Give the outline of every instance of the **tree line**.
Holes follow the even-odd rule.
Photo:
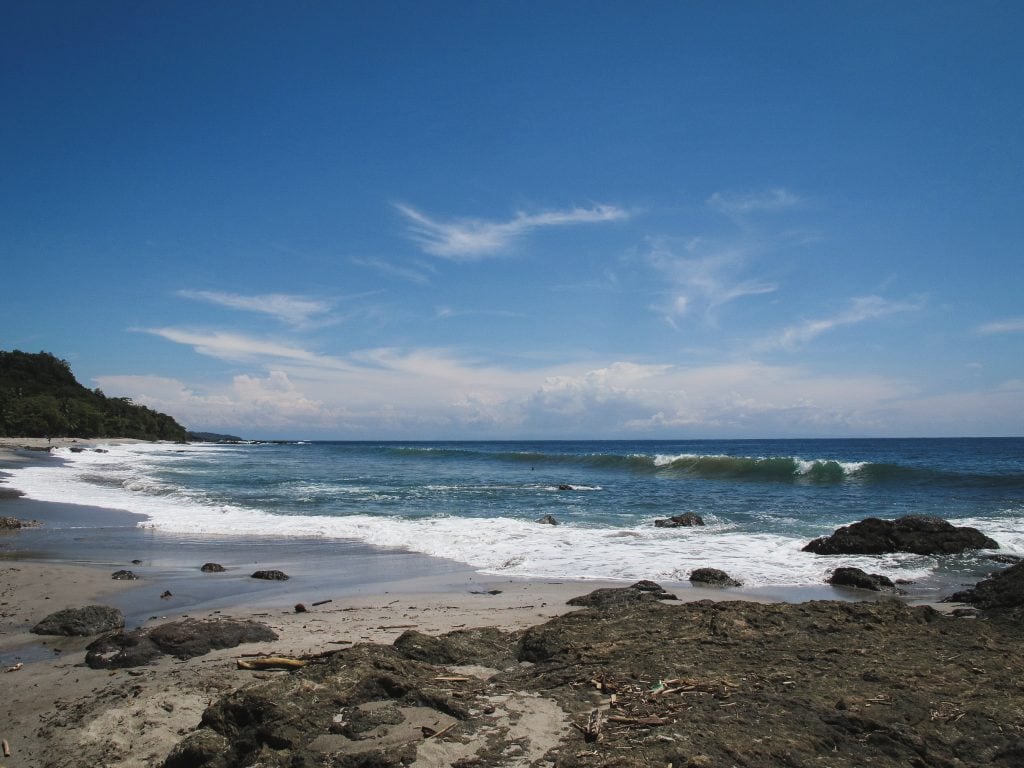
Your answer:
[[[19,437],[55,437],[59,436],[85,438],[120,437],[141,439],[182,441],[189,438],[189,432],[170,416],[132,402],[130,398],[108,397],[99,389],[90,390],[77,381],[68,362],[46,352],[34,354],[17,351],[0,351],[0,436]]]

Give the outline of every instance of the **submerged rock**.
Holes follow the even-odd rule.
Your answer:
[[[549,514],[535,520],[537,523],[555,526],[559,525],[558,521],[551,515]]]
[[[705,522],[701,516],[692,512],[688,512],[681,515],[673,516],[667,519],[659,519],[654,521],[654,526],[659,527],[673,528],[676,527],[685,527],[704,526]]]
[[[201,566],[200,571],[206,573],[214,573],[225,572],[226,569],[221,565],[217,563],[205,563],[205,564]]]
[[[735,587],[742,586],[742,582],[734,579],[722,570],[711,568],[697,568],[690,574],[689,579],[692,583],[706,584],[712,586]]]
[[[35,634],[69,636],[90,636],[118,629],[124,626],[124,617],[120,610],[112,607],[99,605],[92,605],[79,608],[71,608],[58,611],[47,616],[30,630]]]
[[[896,552],[907,552],[924,555],[943,554],[954,554],[974,549],[999,549],[999,544],[976,529],[969,527],[957,527],[939,517],[907,516],[892,521],[875,518],[868,518],[860,522],[839,528],[831,535],[815,539],[804,547],[803,551],[824,555],[847,554],[882,554]]]
[[[835,586],[842,586],[881,592],[898,592],[897,587],[888,577],[878,574],[869,574],[861,569],[853,567],[841,567],[834,570],[827,582]]]

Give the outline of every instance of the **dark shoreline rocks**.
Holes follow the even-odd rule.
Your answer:
[[[896,586],[888,577],[878,574],[869,574],[861,569],[854,567],[840,567],[835,569],[829,578],[828,583],[834,586],[839,586],[881,592],[898,593],[899,591]]]
[[[742,582],[732,578],[725,572],[719,569],[711,568],[697,568],[689,575],[689,581],[696,584],[719,587],[737,587],[742,586]]]
[[[999,549],[999,544],[976,529],[969,527],[957,527],[939,517],[907,516],[893,520],[871,518],[837,529],[833,534],[813,540],[804,547],[802,551],[825,555],[866,554],[884,554],[896,552],[906,552],[923,555],[948,554],[958,554],[968,550],[987,549]]]
[[[50,614],[30,629],[33,634],[68,636],[92,636],[124,627],[124,617],[120,610],[109,606],[97,605],[91,605],[78,608],[68,608]]]
[[[110,575],[113,580],[138,580],[139,577],[131,570],[117,570]]]
[[[627,587],[617,588],[600,588],[587,594],[570,599],[567,604],[571,606],[587,607],[605,609],[616,606],[629,605],[666,600],[677,600],[678,598],[655,582],[647,580],[641,580]]]
[[[251,578],[274,581],[282,581],[287,580],[291,577],[279,570],[258,570],[251,575]]]
[[[207,654],[213,650],[235,647],[243,643],[272,641],[278,639],[277,634],[267,626],[258,622],[229,619],[206,620],[186,619],[145,629],[109,634],[97,639],[87,647],[86,664],[93,669],[108,669],[127,668],[145,665],[163,655],[171,655],[179,659],[186,659]]]
[[[1021,621],[1024,617],[1024,563],[1019,563],[991,575],[968,589],[956,593],[944,599],[944,602],[959,602],[968,603],[979,609],[987,616],[1001,616]]]
[[[201,566],[200,570],[204,573],[216,573],[225,572],[226,569],[221,565],[217,563],[209,562]]]

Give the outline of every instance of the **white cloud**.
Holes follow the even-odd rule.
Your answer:
[[[626,219],[629,215],[625,210],[609,205],[597,205],[591,208],[575,208],[563,211],[553,211],[531,214],[520,212],[510,221],[496,221],[474,218],[462,218],[446,222],[436,220],[408,205],[396,204],[396,208],[408,219],[410,236],[429,254],[455,260],[469,261],[495,255],[508,249],[513,242],[537,228],[610,222]]]
[[[268,315],[282,322],[299,327],[309,325],[316,317],[327,314],[332,309],[332,305],[325,301],[302,296],[279,294],[243,295],[212,291],[182,290],[177,294],[184,298],[201,301],[238,310]]]
[[[1016,317],[993,322],[982,325],[977,328],[976,332],[983,335],[989,335],[1024,332],[1024,317]]]
[[[802,202],[801,198],[785,189],[777,188],[763,192],[741,195],[725,193],[714,193],[707,201],[708,206],[725,214],[739,216],[759,212],[776,212],[792,208],[798,205]]]
[[[777,335],[762,341],[761,346],[765,348],[794,349],[811,341],[821,335],[841,327],[853,325],[894,314],[920,310],[924,303],[920,301],[891,301],[875,295],[852,298],[847,308],[831,317],[809,320],[797,325],[790,326]]]

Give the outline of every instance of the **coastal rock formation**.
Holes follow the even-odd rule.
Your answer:
[[[737,587],[742,586],[742,582],[731,578],[728,574],[721,570],[713,568],[697,568],[690,574],[689,579],[692,583],[696,583],[705,585],[727,587]]]
[[[895,594],[898,590],[894,583],[888,577],[878,574],[869,574],[861,569],[854,567],[841,567],[835,569],[829,578],[828,583],[834,586],[841,586],[880,592],[891,592]]]
[[[79,608],[63,609],[47,616],[30,630],[35,634],[46,635],[75,636],[90,636],[122,628],[124,624],[124,616],[117,608],[99,605],[90,605]]]
[[[537,523],[555,526],[559,524],[558,522],[552,515],[548,514],[536,520]]]
[[[235,647],[243,643],[272,641],[277,639],[276,633],[265,625],[258,622],[228,619],[210,620],[185,619],[146,629],[110,634],[96,640],[87,647],[86,664],[95,669],[128,668],[147,664],[162,655],[170,655],[183,659],[204,655],[212,650]]]
[[[287,579],[291,578],[280,570],[258,570],[251,575],[251,578],[266,580],[279,581],[289,580]]]
[[[15,517],[3,516],[0,519],[0,531],[11,530],[19,530],[23,528],[35,527],[40,524],[36,521],[26,521]]]
[[[225,572],[226,569],[221,565],[217,563],[208,562],[201,566],[200,571],[206,573],[214,573]]]
[[[1024,619],[1024,563],[1018,563],[998,572],[979,582],[972,588],[958,592],[946,598],[944,602],[962,602],[972,604],[990,616],[1003,616],[1019,620]]]
[[[868,518],[860,522],[839,528],[831,535],[815,539],[804,547],[803,551],[825,555],[848,554],[880,554],[896,552],[907,552],[924,555],[945,554],[955,554],[974,549],[999,549],[999,544],[976,529],[969,527],[957,527],[940,518],[920,516],[907,516],[892,521],[875,518]]]
[[[673,516],[667,519],[659,519],[654,521],[655,527],[664,527],[668,528],[683,527],[704,526],[705,523],[702,517],[692,512],[688,512],[681,515]]]
[[[573,606],[605,608],[630,604],[635,604],[665,600],[677,600],[678,598],[653,581],[642,580],[630,586],[619,588],[600,588],[585,595],[570,599],[567,604]]]
[[[132,570],[117,570],[110,575],[113,580],[136,580],[139,578]]]
[[[899,602],[771,604],[703,601],[676,605],[650,601],[572,612],[518,634],[469,629],[436,637],[433,645],[417,632],[394,646],[364,644],[310,659],[304,668],[247,686],[215,701],[203,714],[200,728],[185,737],[163,763],[164,768],[236,768],[263,766],[552,765],[556,768],[829,764],[832,768],[925,766],[973,768],[1018,766],[1022,746],[1015,725],[1024,706],[1024,689],[1006,682],[1024,677],[1024,658],[1017,651],[1024,629],[1014,624],[954,619],[926,607],[909,607]],[[969,659],[936,667],[935,658],[961,658],[969,648]],[[487,676],[468,671],[490,665]],[[437,658],[437,664],[409,656]]]

